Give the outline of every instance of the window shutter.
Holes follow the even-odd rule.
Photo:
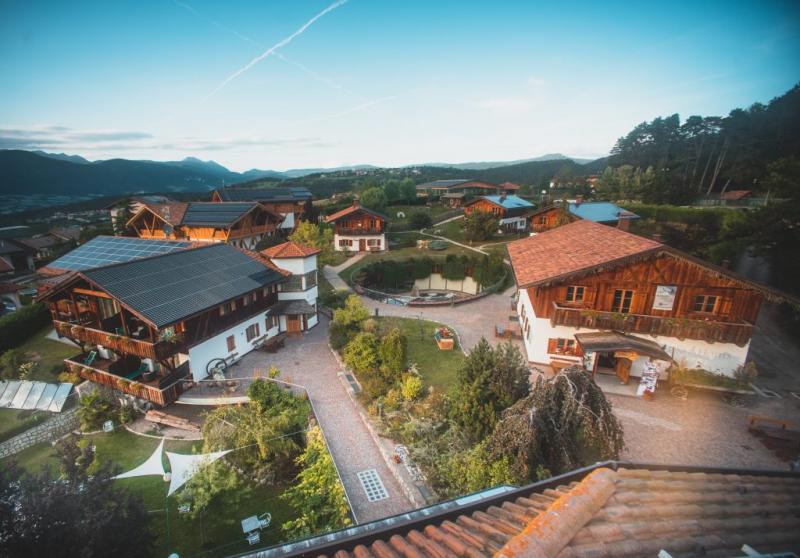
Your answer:
[[[548,354],[556,354],[557,348],[557,339],[553,338],[548,339]]]
[[[731,314],[732,306],[732,298],[721,297],[719,301],[718,306],[719,309],[717,313],[720,316],[728,316]]]

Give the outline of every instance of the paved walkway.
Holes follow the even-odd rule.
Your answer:
[[[331,453],[341,475],[358,524],[409,511],[415,508],[403,492],[362,420],[354,403],[339,377],[340,369],[327,343],[328,320],[320,314],[320,323],[304,336],[287,339],[285,347],[274,354],[254,351],[245,356],[236,367],[228,369],[232,377],[252,377],[254,368],[265,370],[274,365],[281,371],[279,379],[301,385],[307,389],[330,448]],[[356,473],[370,469],[376,469],[388,494],[388,498],[370,503]]]
[[[347,259],[342,263],[336,266],[331,266],[327,265],[323,267],[323,275],[335,290],[352,290],[350,287],[339,275],[342,270],[355,264],[367,255],[366,253],[360,253]]]

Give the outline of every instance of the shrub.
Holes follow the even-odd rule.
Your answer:
[[[65,370],[59,374],[57,378],[59,382],[64,383],[70,383],[75,384],[79,383],[81,379],[78,373],[69,370]]]
[[[344,306],[334,311],[334,322],[339,324],[344,327],[350,329],[360,329],[362,322],[369,317],[369,311],[363,303],[358,295],[352,294],[346,298]]]
[[[431,275],[433,267],[433,260],[429,258],[414,258],[412,261],[412,272],[414,279],[423,279],[428,277]]]
[[[444,264],[442,267],[442,277],[449,280],[460,280],[465,278],[466,274],[466,263],[469,261],[467,257],[462,257],[451,254],[446,257]]]
[[[113,419],[115,412],[115,403],[109,396],[98,390],[96,390],[81,397],[77,413],[82,431],[91,431],[98,430],[106,420]]]
[[[338,352],[341,352],[344,347],[346,346],[350,339],[349,332],[347,328],[335,322],[331,322],[329,330],[329,341],[332,348]]]
[[[386,370],[390,376],[398,376],[403,371],[405,363],[407,350],[407,340],[398,327],[394,328],[380,341],[379,355],[382,365]]]
[[[38,303],[24,307],[6,316],[0,317],[0,352],[4,352],[21,344],[44,327],[50,323],[51,317],[49,312],[44,304]]]
[[[344,357],[345,363],[357,373],[362,373],[375,371],[380,363],[378,350],[379,346],[378,338],[373,333],[358,333],[346,346],[344,350]]]
[[[411,226],[415,229],[421,229],[428,228],[432,226],[432,219],[430,213],[423,211],[415,211],[410,215],[408,219]]]
[[[736,368],[734,372],[734,378],[741,387],[748,387],[757,379],[758,373],[755,363],[751,361],[742,366],[742,364]]]
[[[26,356],[24,352],[18,349],[11,349],[0,355],[0,377],[3,379],[15,379],[19,377],[19,368],[25,361]]]
[[[407,401],[412,401],[418,398],[422,392],[423,386],[422,380],[418,376],[408,375],[403,382],[401,386],[401,391],[403,398]]]
[[[121,424],[127,424],[133,422],[136,418],[136,411],[132,406],[128,405],[124,405],[119,407],[118,414],[118,419]]]

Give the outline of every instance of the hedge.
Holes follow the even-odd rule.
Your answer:
[[[0,353],[20,345],[44,327],[49,324],[51,317],[47,308],[42,303],[38,303],[29,306],[25,306],[13,313],[7,315],[0,318]]]
[[[433,271],[434,266],[441,266],[441,276],[450,280],[460,280],[471,275],[483,288],[493,285],[503,278],[506,270],[502,258],[498,255],[474,257],[449,255],[445,258],[414,257],[403,260],[379,260],[371,263],[357,271],[353,276],[353,281],[361,286],[388,289],[398,289],[402,287],[410,287],[414,280],[428,277]]]

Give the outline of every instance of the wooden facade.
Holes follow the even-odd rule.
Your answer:
[[[350,236],[383,234],[386,230],[386,221],[382,218],[373,214],[368,213],[363,210],[358,210],[334,222],[334,233],[339,235]]]
[[[530,221],[530,231],[537,233],[544,232],[575,220],[576,218],[560,207],[544,208],[536,212],[529,217]]]
[[[275,201],[259,199],[252,199],[268,210],[282,215],[293,214],[295,225],[301,220],[308,220],[311,216],[313,204],[311,199],[290,201],[288,200],[275,200]],[[212,202],[224,202],[218,191],[215,190],[212,195]]]
[[[143,238],[180,240],[188,240],[204,242],[228,242],[235,243],[247,239],[258,239],[274,234],[280,223],[277,215],[257,204],[254,209],[248,212],[229,226],[195,226],[161,216],[149,207],[145,206],[128,222],[128,228],[137,236]]]
[[[278,300],[278,284],[264,287],[174,323],[158,329],[95,285],[80,277],[70,285],[55,292],[47,298],[56,331],[60,337],[66,337],[81,347],[82,354],[65,361],[68,367],[85,379],[112,387],[160,405],[166,405],[174,401],[181,392],[180,380],[190,375],[187,359],[189,348],[272,307]],[[150,359],[153,368],[145,374],[143,359]],[[103,355],[95,348],[101,345],[110,355]],[[89,354],[93,350],[96,354],[89,360]]]
[[[611,329],[628,332],[718,342],[734,343],[742,347],[749,341],[763,298],[762,293],[742,282],[726,276],[698,263],[673,254],[664,253],[602,271],[593,271],[562,278],[548,285],[527,288],[536,317],[550,319],[551,324],[578,328]]]
[[[465,206],[464,212],[467,216],[477,211],[490,213],[496,216],[500,219],[504,218],[506,214],[506,209],[500,205],[483,198],[479,198]]]

